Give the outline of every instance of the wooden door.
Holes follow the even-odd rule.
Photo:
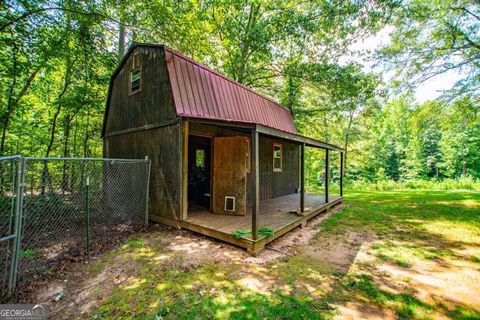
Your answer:
[[[214,155],[213,164],[213,185],[212,212],[217,214],[232,215],[246,215],[246,170],[247,148],[247,137],[236,136],[234,137],[215,137],[213,140],[213,151]],[[234,206],[232,206],[232,196],[234,199]]]

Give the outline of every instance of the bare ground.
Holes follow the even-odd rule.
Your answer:
[[[359,272],[371,274],[382,289],[395,294],[410,293],[416,298],[431,304],[443,303],[446,312],[435,312],[431,314],[436,318],[446,318],[445,314],[454,307],[463,306],[480,309],[480,269],[471,264],[467,264],[454,260],[431,261],[417,265],[413,268],[404,268],[386,261],[381,263],[371,252],[372,245],[381,242],[373,233],[350,231],[344,234],[335,234],[327,238],[317,237],[322,222],[342,208],[338,206],[329,212],[312,219],[306,228],[298,228],[271,243],[266,251],[257,257],[251,257],[244,250],[194,233],[157,226],[141,236],[146,245],[164,247],[166,251],[180,257],[187,268],[206,262],[225,265],[235,265],[236,270],[242,270],[237,283],[249,289],[268,294],[280,285],[285,292],[289,293],[289,286],[270,276],[269,267],[273,263],[292,257],[301,257],[322,265],[336,273],[343,275]],[[48,304],[53,318],[67,319],[89,315],[96,309],[101,301],[109,296],[117,286],[127,283],[138,266],[136,261],[130,261],[127,265],[121,255],[107,253],[95,259],[88,264],[79,264],[63,278],[53,281],[33,294],[30,298],[32,302]],[[378,308],[358,299],[336,303],[335,307],[339,310],[338,319],[397,319],[395,313],[389,308]],[[306,284],[301,284],[314,295],[320,292],[327,293],[334,290],[339,281],[338,277],[324,276],[316,288]],[[157,254],[147,258],[157,261],[167,260],[167,255]]]

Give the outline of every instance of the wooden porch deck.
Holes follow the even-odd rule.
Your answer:
[[[267,243],[284,234],[332,206],[341,202],[343,197],[329,195],[329,203],[325,203],[325,199],[324,195],[312,194],[307,193],[305,196],[305,205],[306,211],[302,217],[290,212],[293,210],[299,210],[300,194],[292,194],[272,199],[261,201],[259,206],[258,227],[264,227],[274,230],[274,236],[260,236],[255,242],[250,235],[239,239],[233,238],[232,233],[237,230],[251,229],[251,210],[247,210],[246,216],[231,216],[214,214],[208,211],[203,211],[196,208],[190,209],[188,213],[188,219],[182,222],[182,228],[187,229],[222,240],[245,248],[255,254],[262,250]]]

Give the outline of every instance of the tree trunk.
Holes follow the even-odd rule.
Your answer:
[[[69,150],[68,145],[70,134],[70,126],[72,118],[68,113],[65,117],[65,132],[64,145],[63,156],[64,158],[68,158],[69,154]],[[62,180],[62,191],[69,190],[69,185],[68,168],[67,161],[64,161],[63,165]]]
[[[63,87],[57,98],[57,108],[54,114],[52,121],[52,125],[50,133],[50,138],[45,155],[46,159],[49,157],[53,147],[55,139],[55,135],[58,118],[62,109],[62,101],[63,97],[66,93],[71,82],[71,76],[73,64],[69,53],[65,51],[65,69],[64,82]],[[42,195],[45,191],[45,187],[47,183],[51,186],[52,183],[48,168],[48,161],[45,160],[42,173]],[[65,42],[68,49],[70,43],[69,38],[70,33],[71,29],[71,20],[67,17],[66,33],[66,38]]]
[[[85,133],[84,141],[83,142],[83,155],[86,159],[87,158],[89,154],[88,145],[89,135],[88,128],[86,128]]]
[[[5,155],[5,148],[7,128],[10,121],[11,116],[13,109],[13,100],[14,92],[17,80],[17,62],[16,55],[17,49],[16,44],[17,43],[13,42],[13,55],[12,53],[13,64],[12,68],[13,76],[11,87],[10,86],[6,111],[3,116],[2,123],[3,127],[2,128],[2,136],[0,146],[0,155]]]
[[[125,35],[124,14],[124,4],[122,0],[121,0],[119,6],[120,6],[119,11],[119,27],[118,48],[118,55],[119,61],[121,61],[124,55],[125,49]]]
[[[33,83],[36,76],[43,66],[43,64],[38,64],[30,75],[26,80],[17,96],[15,98],[15,88],[17,84],[18,80],[17,75],[17,68],[16,47],[14,42],[13,66],[12,69],[13,73],[13,77],[12,84],[10,88],[9,93],[6,111],[2,116],[1,122],[2,124],[2,131],[0,145],[0,155],[5,155],[6,147],[6,136],[11,117],[14,111],[18,105],[22,98],[28,91]]]
[[[353,122],[354,110],[351,110],[349,113],[349,120],[345,137],[344,148],[345,149],[344,156],[344,168],[348,167],[347,166],[347,161],[348,149],[349,139],[351,128]]]

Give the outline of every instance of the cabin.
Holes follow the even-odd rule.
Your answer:
[[[255,256],[271,241],[296,227],[304,226],[308,220],[343,200],[343,148],[298,134],[289,110],[276,102],[217,72],[163,45],[135,43],[131,46],[111,78],[102,133],[105,158],[150,158],[151,164],[149,219],[170,226],[186,229],[245,248]],[[324,192],[320,194],[306,193],[305,188],[305,148],[319,148],[325,150]],[[335,152],[340,162],[339,195],[329,194],[329,158]]]

